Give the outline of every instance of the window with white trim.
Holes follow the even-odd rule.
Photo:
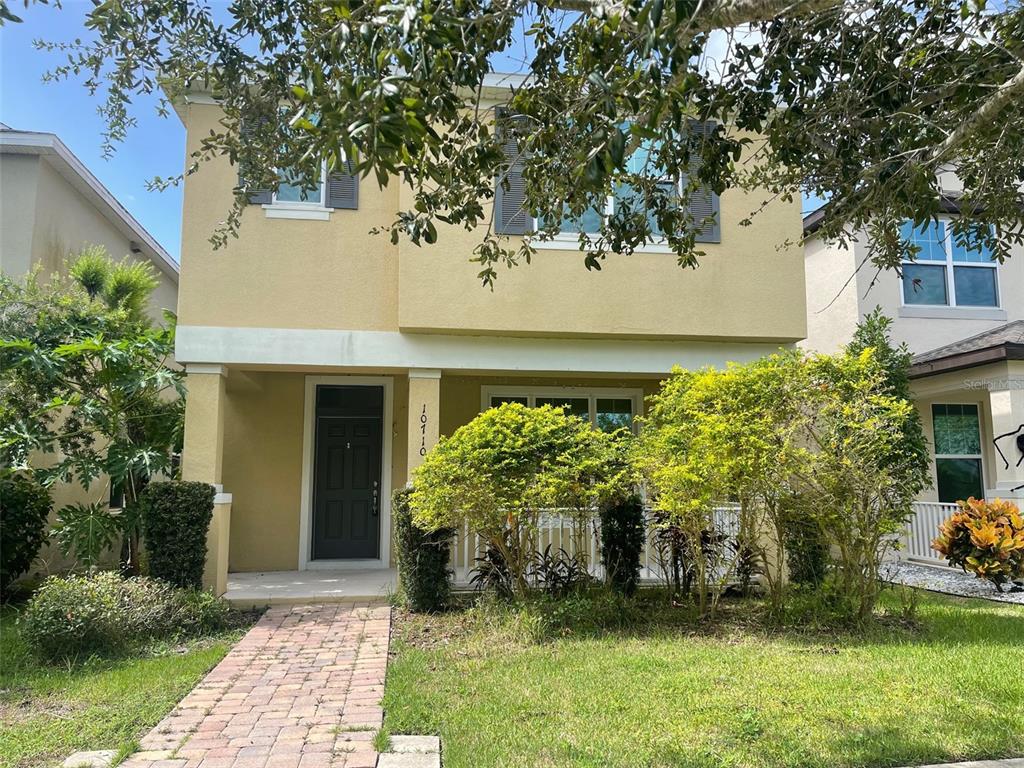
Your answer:
[[[566,413],[582,418],[603,431],[613,431],[621,428],[634,429],[633,418],[639,413],[643,397],[643,390],[603,388],[599,389],[532,387],[483,387],[482,409],[496,407],[507,402],[515,402],[530,407],[539,407],[544,405],[561,406]]]
[[[997,264],[989,250],[980,244],[972,248],[955,242],[945,219],[927,221],[921,228],[914,228],[913,222],[905,222],[901,229],[902,238],[920,249],[914,261],[904,261],[902,265],[902,301],[908,306],[999,307]]]
[[[937,487],[940,502],[951,503],[971,497],[983,498],[984,492],[979,411],[977,404],[932,404],[933,439],[935,455]]]
[[[289,169],[283,169],[279,171],[278,176],[280,180],[277,191],[273,193],[272,204],[287,206],[310,206],[320,208],[325,207],[325,192],[326,168],[324,164],[321,169],[317,185],[311,188],[303,186],[301,179],[294,177]]]

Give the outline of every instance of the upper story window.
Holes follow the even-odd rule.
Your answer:
[[[498,183],[495,196],[496,216],[496,231],[502,234],[527,235],[544,226],[542,222],[535,222],[525,209],[525,188],[522,174],[524,163],[514,138],[510,134],[503,149],[511,162],[504,184]],[[559,234],[554,240],[541,243],[540,248],[578,248],[578,234],[598,234],[603,223],[625,208],[634,211],[643,208],[643,201],[638,199],[641,192],[621,182],[607,196],[603,206],[588,208],[578,219],[564,216],[559,225]],[[691,191],[687,178],[673,178],[664,174],[657,183],[665,191],[676,196],[682,205],[688,208],[694,224],[700,228],[696,235],[697,242],[721,243],[719,196],[705,184]],[[655,146],[652,142],[646,142],[630,156],[628,169],[631,173],[640,174],[648,172]],[[651,250],[665,248],[663,234],[653,212],[648,212]],[[692,129],[699,134],[715,130],[715,123],[692,122]],[[699,165],[700,159],[694,156],[691,160],[691,176]],[[505,119],[517,119],[502,110]]]
[[[325,203],[325,185],[324,180],[326,176],[325,168],[322,168],[315,187],[308,187],[303,184],[301,179],[294,177],[290,170],[286,169],[279,171],[278,176],[280,180],[278,187],[272,198],[272,204],[324,207]]]
[[[902,266],[902,292],[904,305],[964,307],[999,307],[997,264],[988,249],[981,245],[968,248],[954,240],[944,220],[926,222],[921,228],[915,228],[912,222],[906,222],[901,229],[901,236],[920,249],[914,261],[905,261]]]

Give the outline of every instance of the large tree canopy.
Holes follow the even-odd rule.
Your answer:
[[[110,142],[121,140],[132,123],[132,96],[162,88],[172,99],[197,86],[210,90],[224,106],[223,127],[206,137],[185,172],[224,154],[247,171],[215,245],[235,231],[249,191],[276,186],[276,168],[289,168],[307,182],[317,178],[324,160],[332,169],[346,162],[381,182],[397,176],[414,190],[414,206],[396,213],[390,236],[433,243],[438,221],[480,230],[476,254],[485,283],[497,277],[496,266],[528,261],[538,242],[555,235],[564,220],[583,217],[617,189],[625,202],[580,244],[590,268],[612,253],[631,253],[658,229],[683,266],[696,266],[702,253],[695,222],[670,179],[685,179],[683,195],[700,185],[761,190],[755,209],[777,196],[809,195],[830,200],[818,233],[832,240],[866,228],[876,268],[895,268],[912,253],[897,234],[903,220],[923,221],[952,205],[963,214],[951,226],[955,239],[987,245],[1001,261],[1024,236],[1021,193],[1024,119],[1024,14],[1017,0],[987,9],[984,0],[370,0],[236,0],[224,9],[178,0],[107,0],[89,14],[90,39],[65,46],[69,60],[54,75],[85,75],[87,87],[105,93]],[[507,175],[511,158],[502,145],[513,138],[525,181],[525,205],[540,232],[521,243],[498,235],[484,205]],[[524,49],[521,71],[527,78],[506,88],[508,108],[519,117],[496,131],[494,102],[482,98],[482,85],[495,60]],[[954,164],[964,185],[957,201],[943,200],[937,174]],[[719,125],[711,132],[691,130],[694,119]]]

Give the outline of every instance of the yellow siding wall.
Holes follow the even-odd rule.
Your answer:
[[[334,210],[329,221],[268,219],[260,206],[246,206],[239,238],[216,252],[207,241],[229,208],[238,172],[223,158],[203,165],[185,184],[180,322],[187,325],[427,331],[573,336],[585,335],[684,339],[796,341],[804,336],[806,324],[802,250],[784,244],[799,237],[801,224],[799,203],[770,202],[747,228],[739,222],[762,204],[764,195],[730,191],[721,200],[723,243],[705,245],[707,253],[698,270],[680,270],[673,255],[650,253],[610,258],[601,272],[587,272],[580,252],[542,250],[533,263],[502,274],[493,293],[479,286],[476,266],[468,261],[483,232],[442,226],[435,246],[418,248],[403,239],[394,247],[386,235],[368,233],[374,227],[388,227],[398,210],[411,207],[410,191],[395,182],[382,191],[371,178],[360,180],[359,211]],[[192,104],[181,109],[189,129],[188,150],[198,149],[200,139],[219,126],[220,110],[217,106]]]

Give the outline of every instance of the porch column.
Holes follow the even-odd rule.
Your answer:
[[[441,371],[434,369],[409,369],[408,446],[408,461],[407,466],[408,476],[411,481],[414,469],[422,464],[424,455],[437,443],[439,436],[439,411]]]
[[[214,510],[207,537],[207,556],[202,585],[217,595],[223,595],[227,588],[228,550],[232,494],[223,492],[222,477],[224,433],[224,413],[226,401],[226,367],[219,365],[187,365],[187,389],[182,476],[184,480],[203,482],[214,485],[217,491],[214,502]]]
[[[988,498],[998,497],[1011,499],[1019,505],[1024,505],[1024,362],[1008,361],[1005,377],[991,379],[988,385],[989,393],[989,404],[992,421],[992,437],[997,448],[993,470],[994,488],[985,490]]]

